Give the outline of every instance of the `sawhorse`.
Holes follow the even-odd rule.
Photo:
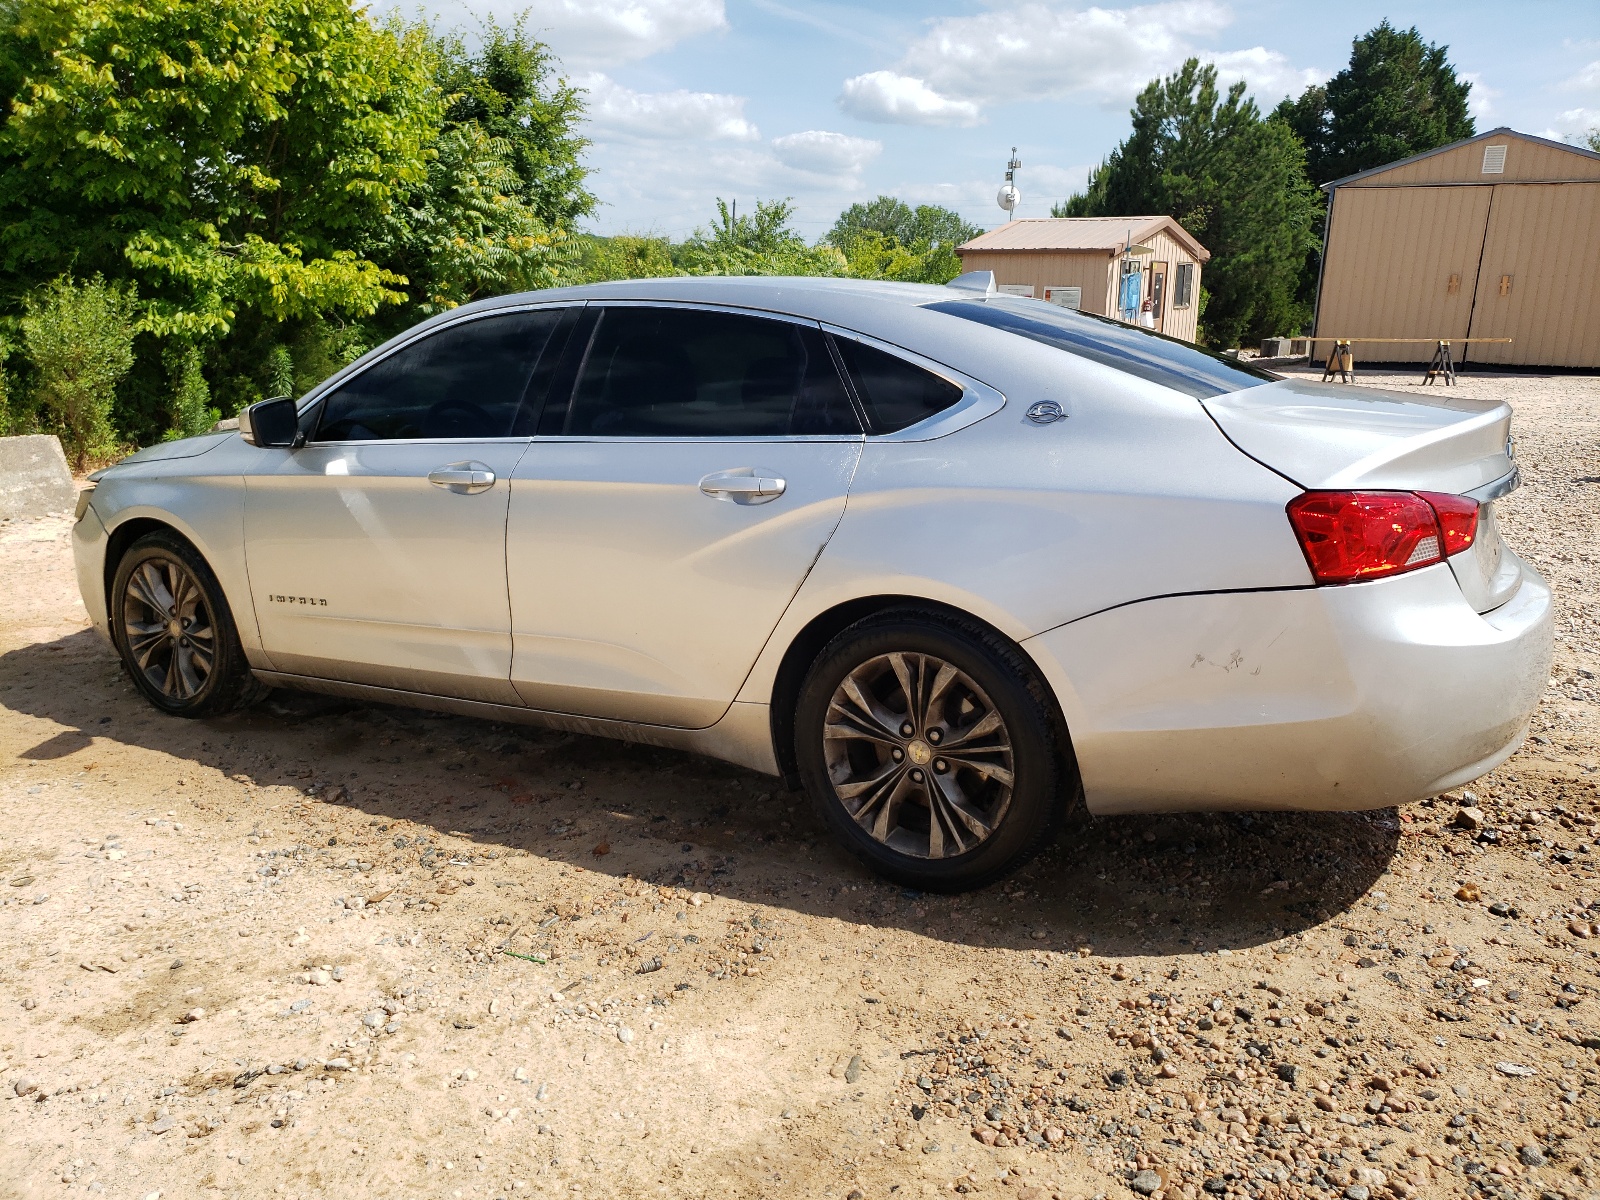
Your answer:
[[[1456,384],[1455,364],[1452,357],[1451,342],[1447,340],[1440,340],[1423,380],[1424,385],[1431,385],[1436,378],[1443,378],[1447,386]]]
[[[1354,363],[1350,340],[1337,340],[1326,361],[1322,382],[1328,382],[1337,374],[1342,382],[1348,383],[1354,380]]]

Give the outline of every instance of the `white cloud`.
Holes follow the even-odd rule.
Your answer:
[[[697,92],[682,90],[653,93],[638,92],[619,84],[605,75],[597,73],[575,81],[587,91],[587,118],[594,133],[631,138],[755,141],[760,137],[757,127],[744,116],[745,98],[729,94]]]
[[[1217,67],[1220,82],[1229,84],[1242,79],[1263,108],[1270,109],[1284,96],[1297,97],[1307,88],[1328,78],[1326,73],[1314,68],[1295,68],[1283,53],[1259,47],[1226,52],[1208,56]]]
[[[1024,0],[972,15],[937,19],[913,42],[893,69],[876,71],[847,80],[840,102],[845,111],[867,120],[924,124],[972,124],[978,119],[980,106],[1029,99],[1058,99],[1077,96],[1114,104],[1127,102],[1153,77],[1170,72],[1192,55],[1216,62],[1223,77],[1246,80],[1265,105],[1328,76],[1324,71],[1295,68],[1282,54],[1259,47],[1214,53],[1197,47],[1233,22],[1230,10],[1214,0],[1176,0],[1121,9],[1079,8],[1064,0]]]
[[[549,43],[565,66],[579,68],[604,66],[641,59],[660,52],[685,39],[729,28],[723,0],[450,0],[439,7],[445,24],[458,24],[470,31],[482,16],[492,15],[506,23],[526,12],[529,31]],[[409,13],[410,6],[395,2],[386,6]]]
[[[854,77],[845,81],[838,103],[847,114],[869,121],[889,123],[942,126],[970,126],[979,122],[979,108],[976,103],[946,98],[930,88],[923,80],[887,70],[879,70]]]
[[[1591,131],[1600,128],[1600,108],[1579,107],[1561,112],[1555,117],[1553,127],[1541,135],[1552,139],[1579,142]]]
[[[1595,91],[1600,92],[1600,59],[1587,64],[1575,74],[1560,85],[1564,90],[1579,91]]]
[[[820,130],[809,130],[775,138],[771,144],[778,159],[784,166],[824,176],[854,176],[882,152],[883,145],[880,141]]]

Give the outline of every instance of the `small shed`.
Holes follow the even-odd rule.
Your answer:
[[[1447,338],[1512,338],[1511,344],[1475,344],[1451,348],[1457,362],[1600,368],[1600,153],[1499,127],[1487,133],[1328,183],[1329,211],[1314,330],[1317,337]],[[1356,345],[1360,361],[1419,361],[1432,356],[1430,343]]]
[[[1211,255],[1170,215],[1084,218],[1032,218],[1012,220],[957,247],[965,271],[991,270],[1001,291],[1030,296],[1087,312],[1136,322],[1144,300],[1150,300],[1156,330],[1190,341],[1196,340],[1201,268]]]

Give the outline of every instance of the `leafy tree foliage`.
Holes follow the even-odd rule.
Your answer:
[[[196,346],[212,397],[229,413],[287,376],[302,388],[420,316],[479,296],[552,282],[570,223],[594,207],[581,162],[581,95],[558,75],[548,50],[517,26],[486,25],[477,50],[421,24],[376,23],[347,0],[7,0],[0,13],[0,320],[14,320],[37,290],[72,272],[139,287],[137,359],[120,384],[114,422],[120,436],[145,442],[187,424],[178,385],[187,376],[169,361],[167,345]]]
[[[845,253],[851,276],[943,284],[960,273],[961,265],[955,248],[983,231],[965,220],[957,213],[941,206],[923,205],[915,208],[893,197],[881,195],[870,202],[858,203],[843,211],[824,240]]]
[[[1295,293],[1299,270],[1313,241],[1312,224],[1317,198],[1305,174],[1303,146],[1284,120],[1263,118],[1241,82],[1219,93],[1216,68],[1191,58],[1174,75],[1153,81],[1139,94],[1132,112],[1132,132],[1092,174],[1086,191],[1051,209],[1055,216],[1120,216],[1170,213],[1213,254],[1203,273],[1203,339],[1213,346],[1226,347],[1297,328],[1309,315]]]
[[[448,99],[446,129],[474,127],[499,143],[515,180],[510,193],[530,208],[538,221],[551,228],[572,229],[577,220],[592,213],[597,202],[586,186],[587,173],[580,156],[589,143],[576,132],[583,115],[582,92],[555,74],[556,62],[548,47],[527,34],[525,15],[508,28],[489,17],[479,30],[479,49],[472,53],[458,34],[439,38],[437,82]]]
[[[811,246],[788,225],[795,209],[789,200],[758,200],[754,212],[738,216],[720,196],[716,202],[719,218],[710,226],[697,230],[673,255],[680,273],[695,275],[793,275],[808,276],[844,274],[844,255],[830,245]]]
[[[1308,173],[1318,185],[1475,135],[1475,124],[1467,106],[1471,83],[1459,78],[1447,58],[1447,47],[1426,42],[1415,27],[1401,32],[1386,20],[1353,42],[1349,64],[1326,84],[1308,88],[1300,97],[1283,101],[1274,114],[1293,128],[1306,147]]]
[[[134,290],[109,284],[98,274],[81,286],[65,275],[29,297],[20,324],[24,346],[35,371],[34,399],[42,408],[48,425],[61,434],[65,449],[80,470],[92,459],[110,455],[117,444],[111,418],[117,385],[132,367],[137,305]]]

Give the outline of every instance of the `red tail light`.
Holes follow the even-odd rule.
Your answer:
[[[1360,491],[1313,491],[1297,496],[1286,508],[1316,582],[1324,584],[1345,583],[1393,575],[1439,562],[1471,545],[1477,522],[1477,502],[1465,497],[1435,493]]]

